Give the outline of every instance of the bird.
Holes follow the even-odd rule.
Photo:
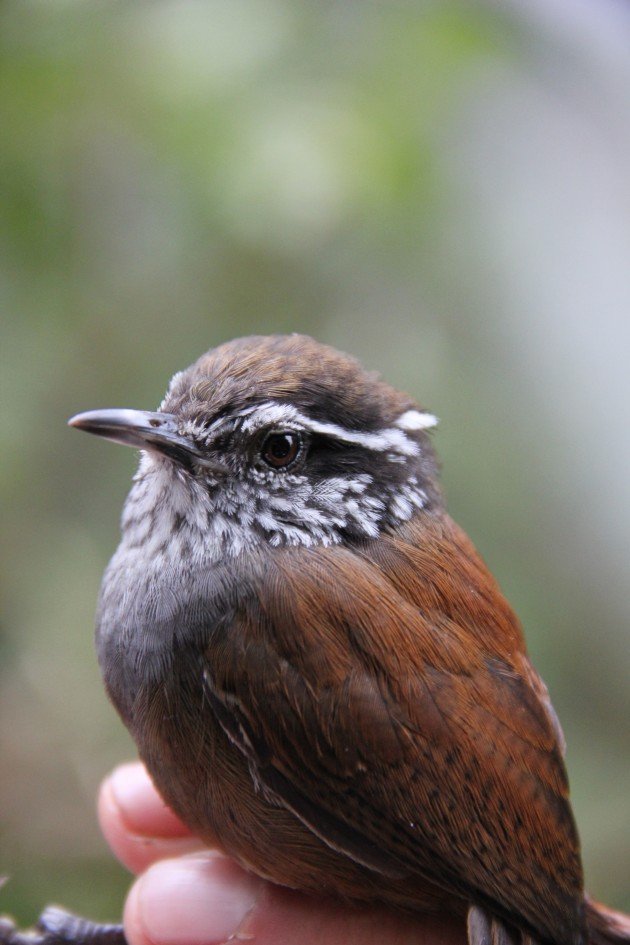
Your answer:
[[[355,904],[379,902],[410,912],[447,912],[466,920],[469,945],[619,945],[630,942],[630,918],[606,908],[585,895],[578,834],[570,805],[563,733],[545,685],[530,661],[520,624],[470,539],[447,514],[432,437],[437,417],[351,357],[302,334],[245,337],[218,345],[174,377],[157,412],[109,408],[81,413],[68,422],[79,429],[141,450],[140,464],[122,514],[120,544],[104,575],[97,611],[96,648],[105,686],[163,799],[196,835],[271,882]]]

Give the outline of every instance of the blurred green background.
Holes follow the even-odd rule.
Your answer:
[[[436,436],[451,512],[470,532],[524,622],[531,652],[551,691],[568,739],[568,763],[590,890],[612,904],[630,909],[630,716],[629,677],[630,439],[628,431],[630,324],[630,7],[614,0],[521,0],[517,2],[299,2],[292,0],[118,3],[5,0],[0,9],[0,295],[2,307],[2,604],[0,635],[0,872],[12,877],[0,895],[0,907],[27,922],[51,899],[106,919],[118,916],[128,878],[109,858],[96,824],[93,801],[100,777],[134,749],[102,691],[92,648],[93,613],[100,575],[117,541],[117,520],[135,463],[134,455],[65,428],[67,416],[104,405],[155,408],[172,373],[218,342],[242,333],[299,330],[353,352],[442,417]]]

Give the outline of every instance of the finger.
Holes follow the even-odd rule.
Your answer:
[[[122,863],[134,873],[140,873],[157,860],[173,857],[196,850],[203,849],[203,845],[163,802],[152,783],[143,765],[139,763],[130,763],[119,766],[102,784],[98,801],[98,815],[103,833],[113,852]]]
[[[216,945],[230,941],[250,941],[260,945],[337,945],[410,945],[465,945],[464,925],[448,919],[406,916],[380,907],[371,906],[356,908],[328,900],[321,900],[272,885],[244,871],[233,861],[213,850],[155,864],[136,881],[128,898],[125,910],[125,929],[129,945]]]

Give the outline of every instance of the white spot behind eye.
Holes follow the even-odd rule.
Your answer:
[[[411,431],[416,430],[428,429],[435,426],[439,422],[436,416],[429,413],[416,410],[409,410],[398,417],[394,424],[398,428]]]

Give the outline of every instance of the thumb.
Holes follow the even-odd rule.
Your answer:
[[[211,850],[154,863],[136,882],[129,895],[125,910],[125,930],[130,945],[217,945],[230,941],[245,941],[261,945],[375,945],[409,945],[421,942],[425,945],[465,945],[464,925],[443,917],[409,916],[378,906],[355,907],[329,900],[319,899],[272,885],[242,870],[233,860]]]

